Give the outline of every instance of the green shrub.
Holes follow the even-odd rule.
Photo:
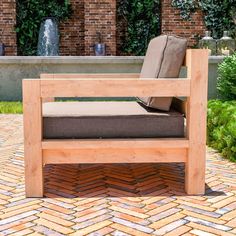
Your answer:
[[[227,100],[236,100],[236,53],[231,56],[225,58],[223,62],[219,65],[218,70],[219,75],[217,83],[217,88],[222,99]]]
[[[121,50],[126,53],[134,55],[144,55],[146,51],[149,41],[156,36],[160,34],[160,0],[121,0],[117,2],[117,10],[118,20],[123,22],[127,26],[126,33],[123,44]]]
[[[17,12],[17,21],[16,30],[17,34],[18,54],[27,56],[36,55],[37,53],[37,49],[38,35],[41,21],[45,17],[55,17],[59,22],[68,18],[72,14],[71,6],[67,0],[49,0],[51,1],[45,0],[16,0]]]
[[[227,101],[215,100],[211,100],[208,104],[208,110],[207,129],[208,133],[207,137],[208,141],[208,145],[216,149],[221,152],[223,156],[231,160],[232,161],[236,161],[236,101]]]

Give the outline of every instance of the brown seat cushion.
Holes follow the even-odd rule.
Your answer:
[[[181,67],[186,53],[187,41],[186,39],[181,38],[173,36],[162,35],[151,40],[148,47],[146,55],[144,61],[140,76],[141,79],[150,78],[178,78]],[[138,99],[145,105],[150,107],[155,108],[166,111],[170,109],[172,98],[170,97],[139,97]]]
[[[184,119],[183,115],[175,111],[165,112],[161,112],[154,109],[147,108],[139,103],[135,102],[57,102],[53,103],[43,103],[43,137],[47,139],[60,138],[68,139],[71,138],[143,138],[166,137],[184,137]]]

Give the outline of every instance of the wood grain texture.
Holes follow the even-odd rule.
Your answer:
[[[24,146],[25,168],[25,179],[26,197],[43,197],[43,173],[42,150],[41,144],[42,138],[42,106],[40,96],[40,81],[24,80],[23,83],[23,99],[24,121]]]
[[[55,74],[40,74],[40,78],[43,79],[79,79],[83,78],[88,79],[86,78],[97,79],[103,79],[107,78],[114,79],[114,78],[118,79],[127,78],[131,78],[135,79],[139,78],[140,73],[99,73],[97,74],[93,73],[89,74],[81,73],[59,73]]]
[[[41,80],[41,96],[44,97],[110,97],[117,97],[138,96],[143,97],[148,96],[163,97],[176,96],[190,96],[190,79],[147,79],[143,80],[123,79],[82,79],[70,79],[72,80],[64,79],[50,79],[48,80]]]
[[[189,140],[189,146],[188,157],[186,165],[186,192],[189,194],[204,194],[205,190],[205,166],[206,144],[206,125],[207,103],[207,95],[208,73],[208,54],[207,50],[198,50],[188,50],[186,60],[187,65],[188,69],[188,75],[191,79],[191,96],[187,100],[187,137]]]
[[[88,140],[84,139],[67,140],[69,139],[61,140],[43,140],[42,145],[42,149],[55,149],[53,150],[62,149],[87,149],[94,148],[92,149],[107,148],[119,149],[124,148],[130,148],[132,147],[133,149],[138,148],[154,148],[152,147],[159,148],[188,148],[188,140],[184,138],[165,138],[155,139],[149,138],[143,139],[139,138],[141,139],[106,139],[102,140],[94,139],[90,139]]]
[[[83,148],[76,149],[76,147],[73,149],[49,149],[51,150],[43,149],[43,160],[44,164],[57,164],[84,163],[91,163],[89,164],[98,163],[135,163],[170,162],[185,162],[187,155],[187,149],[183,148],[167,148],[169,149],[161,148],[132,148],[134,147],[126,148],[102,148],[104,147],[81,149]]]

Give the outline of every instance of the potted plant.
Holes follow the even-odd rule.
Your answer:
[[[102,36],[100,32],[98,32],[96,33],[97,37],[97,43],[95,43],[94,47],[95,55],[98,56],[105,56],[106,54],[106,46],[103,42],[102,44]]]

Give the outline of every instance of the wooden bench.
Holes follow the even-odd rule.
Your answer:
[[[134,163],[181,162],[185,163],[185,188],[187,194],[204,194],[205,190],[206,117],[207,105],[208,50],[188,49],[186,56],[185,64],[187,67],[187,78],[165,79],[161,79],[151,78],[145,81],[138,79],[138,75],[122,74],[84,74],[42,75],[40,79],[23,79],[23,86],[24,126],[25,175],[26,197],[43,197],[44,188],[43,171],[44,165],[48,164],[91,163]],[[149,96],[158,97],[187,97],[185,105],[179,99],[177,101],[186,115],[186,137],[182,138],[151,138],[129,139],[86,139],[44,140],[42,133],[43,122],[42,121],[42,102],[47,100],[51,101],[56,97],[132,97],[138,96],[143,97]]]

